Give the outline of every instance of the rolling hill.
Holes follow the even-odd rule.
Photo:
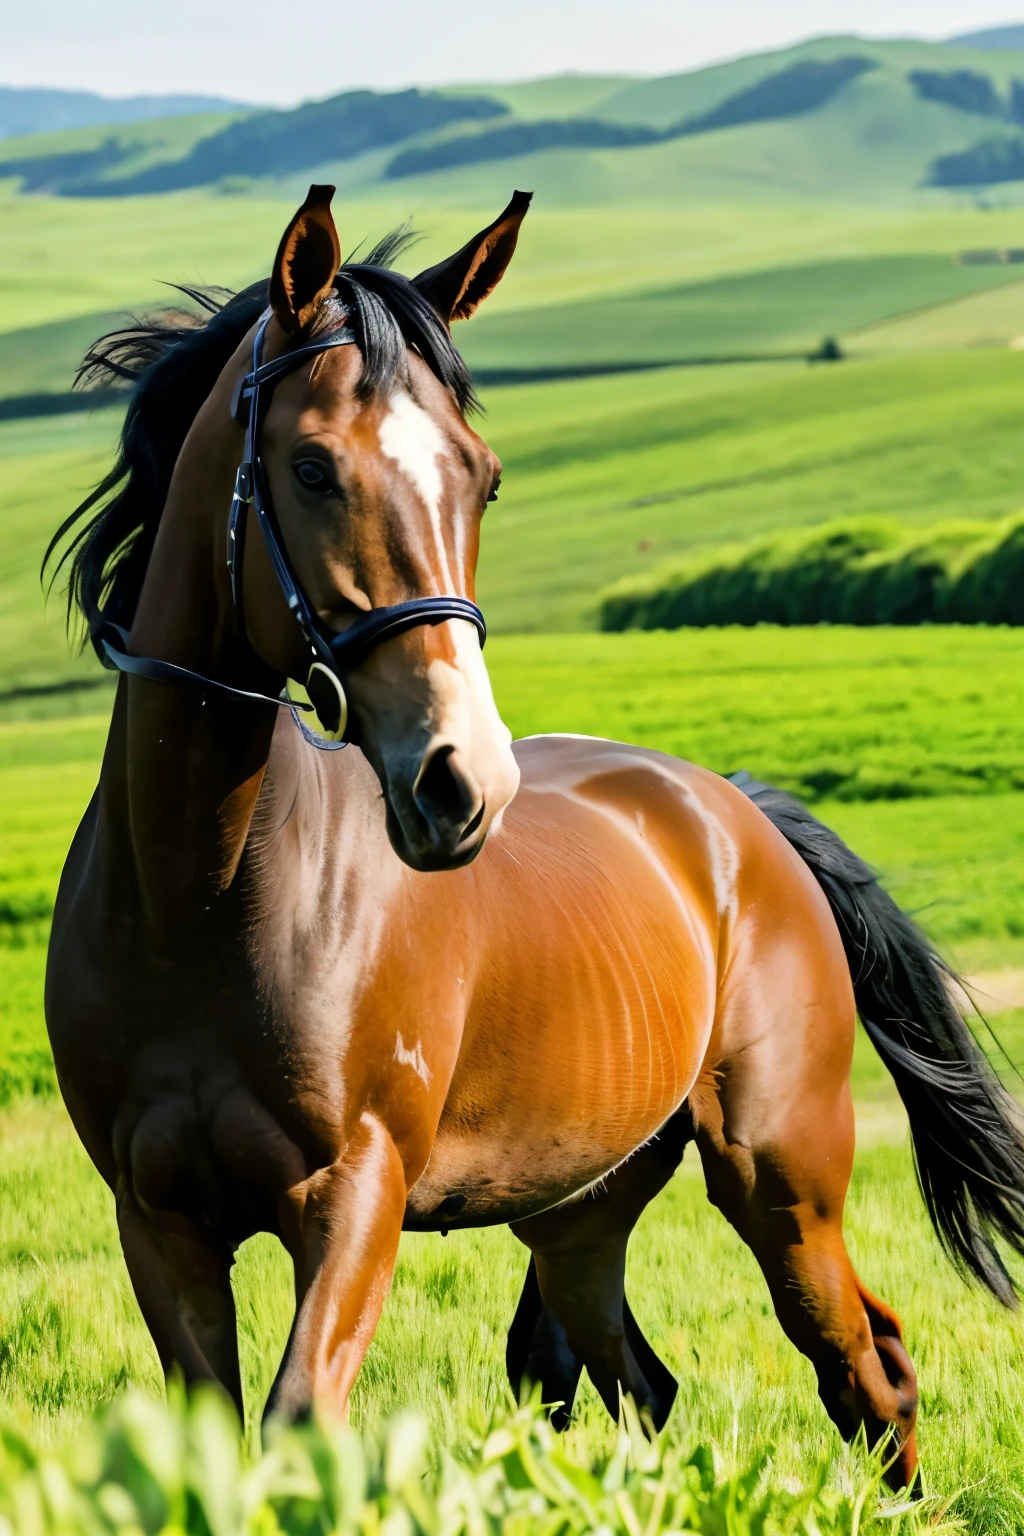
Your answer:
[[[503,161],[516,181],[577,201],[624,201],[689,193],[892,200],[944,183],[944,165],[957,156],[957,187],[1024,180],[1024,49],[906,41],[880,42],[850,36],[825,38],[691,72],[650,79],[584,76],[441,91],[350,92],[292,109],[108,126],[0,141],[0,170],[28,189],[73,196],[123,196],[195,187],[290,192],[290,179],[333,178],[351,194],[379,195],[391,180],[431,189],[441,176],[446,196],[475,202],[481,178]],[[1021,152],[991,153],[993,135]]]
[[[959,35],[948,40],[949,46],[1001,51],[1024,50],[1024,24],[1011,24]]]
[[[249,110],[244,104],[220,98],[178,94],[112,98],[89,92],[33,87],[0,86],[0,138],[19,136],[85,127],[135,123],[169,117],[214,112]]]

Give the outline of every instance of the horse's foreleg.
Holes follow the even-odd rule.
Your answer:
[[[354,1131],[339,1162],[318,1172],[289,1196],[282,1234],[295,1264],[296,1315],[283,1361],[265,1411],[294,1419],[307,1415],[316,1401],[342,1417],[346,1414],[349,1394],[376,1327],[391,1282],[406,1204],[406,1180],[403,1162],[386,1128],[374,1117],[365,1113]]]
[[[123,1253],[135,1294],[166,1374],[177,1366],[188,1382],[217,1381],[233,1398],[240,1415],[243,1410],[234,1301],[230,1280],[233,1255],[227,1247],[218,1246],[189,1218],[175,1214],[143,1211],[132,1191],[122,1183],[116,1191],[117,1218]]]
[[[507,1360],[513,1385],[518,1391],[522,1377],[540,1382],[545,1400],[564,1403],[553,1419],[560,1428],[567,1424],[582,1366],[611,1414],[617,1417],[619,1390],[631,1394],[639,1407],[647,1411],[658,1429],[666,1420],[677,1390],[675,1380],[643,1336],[626,1300],[624,1287],[627,1244],[634,1225],[649,1201],[662,1189],[678,1165],[692,1126],[685,1110],[666,1125],[660,1136],[639,1150],[598,1189],[577,1200],[514,1225],[513,1231],[533,1252],[533,1261],[510,1335]]]

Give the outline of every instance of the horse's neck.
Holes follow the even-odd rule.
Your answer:
[[[142,919],[156,931],[173,931],[203,922],[232,892],[268,761],[276,716],[274,708],[235,701],[197,689],[126,677],[121,679],[102,784],[111,857],[137,887]],[[187,464],[172,486],[133,621],[131,647],[135,654],[157,657],[206,675],[252,684],[239,673],[239,639],[215,546],[230,494],[229,478],[190,473]]]

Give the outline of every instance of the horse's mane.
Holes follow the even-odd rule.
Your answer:
[[[174,285],[198,307],[194,310],[168,309],[106,334],[90,347],[78,371],[75,387],[102,387],[126,381],[133,385],[114,463],[107,475],[61,524],[48,545],[43,562],[44,573],[67,535],[71,535],[53,570],[53,580],[67,564],[67,621],[70,628],[77,610],[94,638],[105,619],[129,628],[133,618],[176,460],[192,422],[239,343],[268,306],[269,281],[263,280],[236,294],[224,289]],[[361,262],[346,262],[337,276],[335,293],[323,304],[308,334],[322,334],[347,323],[355,330],[364,365],[358,392],[366,398],[389,390],[404,363],[407,348],[414,348],[455,398],[462,413],[477,407],[470,376],[441,317],[415,285],[390,267],[412,238],[404,228],[384,237]]]

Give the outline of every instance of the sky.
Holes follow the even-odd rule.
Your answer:
[[[564,71],[653,74],[670,73],[827,33],[936,38],[1024,19],[1024,0],[1001,4],[996,0],[627,0],[440,0],[332,0],[317,6],[265,0],[5,0],[0,53],[0,83],[88,89],[110,95],[177,92],[213,94],[246,101],[289,104],[359,86],[380,88],[522,78]]]

